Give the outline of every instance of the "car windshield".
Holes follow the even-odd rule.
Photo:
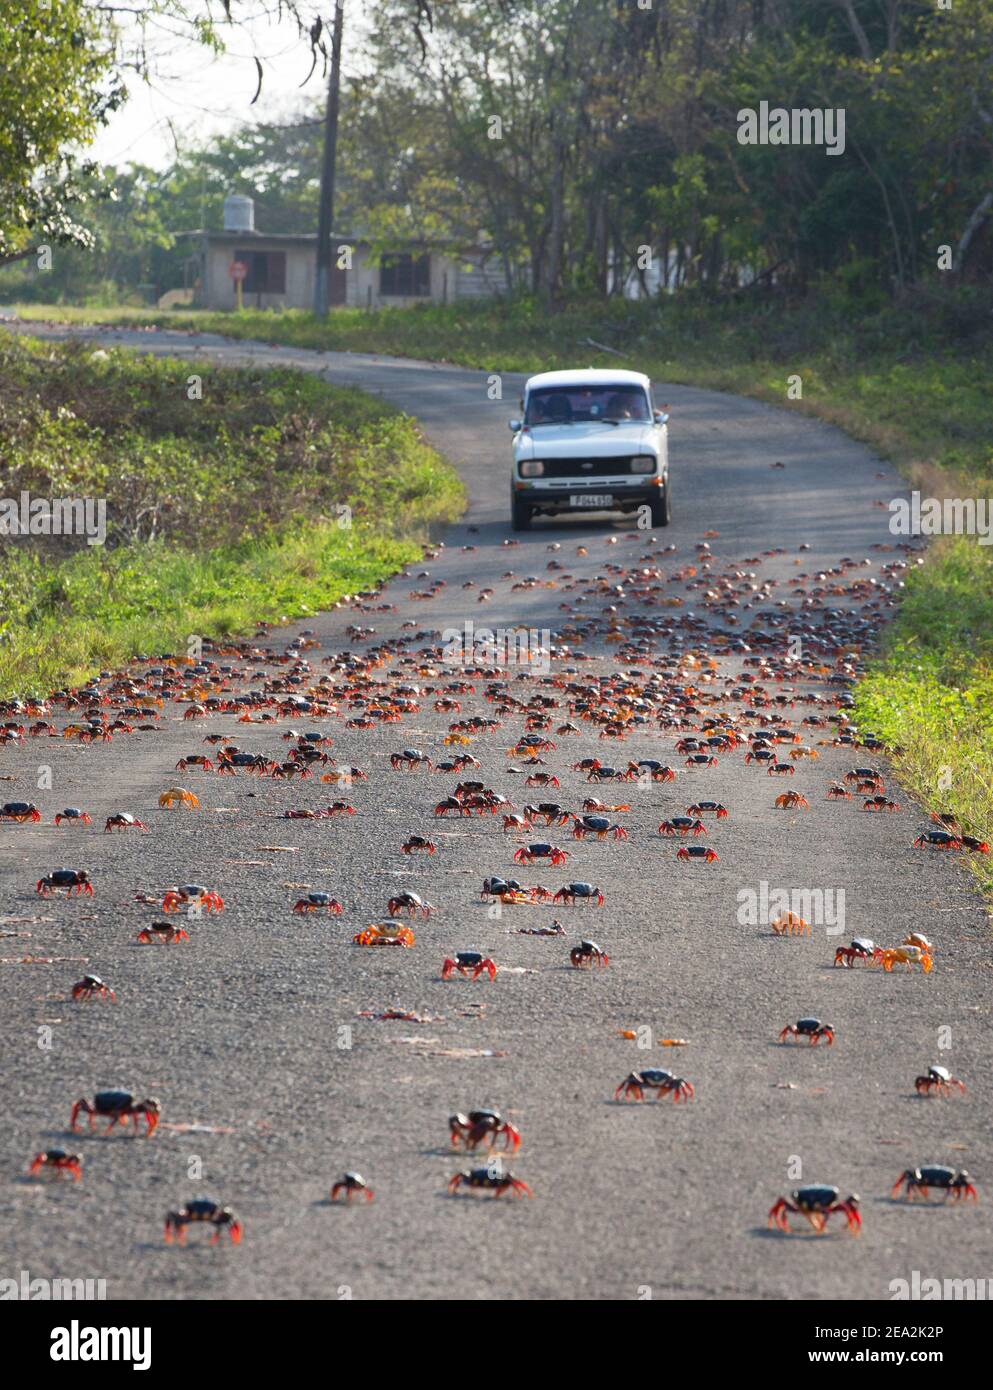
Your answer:
[[[620,422],[633,421],[648,422],[651,417],[646,392],[641,386],[627,384],[549,387],[535,389],[529,392],[525,422],[528,426],[553,425],[581,422],[605,421]]]

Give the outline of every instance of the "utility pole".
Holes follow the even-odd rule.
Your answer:
[[[332,58],[326,112],[317,240],[314,309],[316,317],[326,317],[329,308],[332,267],[332,247],[337,139],[340,89],[340,73],[344,0],[335,0],[335,24],[332,45]]]

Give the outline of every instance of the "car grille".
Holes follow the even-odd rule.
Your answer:
[[[543,460],[544,472],[542,476],[547,479],[564,478],[579,480],[586,478],[626,475],[632,472],[630,455],[610,458],[560,458]]]

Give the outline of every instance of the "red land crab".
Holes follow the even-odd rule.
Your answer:
[[[518,849],[513,856],[515,863],[531,864],[540,859],[545,859],[555,866],[563,865],[570,856],[570,852],[548,843],[532,843]]]
[[[635,1101],[644,1101],[644,1090],[654,1090],[656,1101],[667,1095],[675,1102],[693,1100],[695,1092],[693,1084],[665,1069],[646,1068],[629,1074],[619,1085],[614,1094],[614,1100]]]
[[[70,824],[91,824],[91,818],[89,814],[79,808],[69,807],[56,814],[54,820],[55,826],[60,826],[64,821]]]
[[[558,890],[553,897],[553,901],[574,905],[580,901],[599,907],[603,905],[604,895],[598,887],[586,882],[571,882]]]
[[[107,818],[105,825],[105,831],[109,832],[115,830],[123,831],[133,829],[148,831],[147,825],[130,813],[118,812]]]
[[[36,1176],[42,1172],[57,1180],[66,1177],[78,1182],[82,1177],[82,1157],[78,1154],[68,1152],[60,1148],[55,1148],[39,1152],[34,1156],[28,1170],[29,1175]]]
[[[451,1116],[449,1120],[451,1145],[456,1148],[462,1147],[471,1152],[484,1143],[491,1151],[502,1136],[504,1150],[518,1151],[521,1144],[521,1136],[516,1127],[503,1119],[499,1112],[492,1110],[474,1110],[467,1114],[457,1113]]]
[[[178,1209],[167,1213],[164,1226],[164,1240],[170,1244],[174,1239],[179,1246],[185,1245],[188,1227],[195,1224],[208,1224],[213,1230],[209,1243],[215,1245],[226,1231],[234,1245],[240,1244],[243,1233],[243,1226],[231,1208],[222,1206],[212,1199],[207,1197],[193,1199]]]
[[[432,841],[420,835],[412,835],[401,845],[401,851],[408,855],[419,852],[424,852],[430,855],[435,855],[438,846]]]
[[[71,988],[71,999],[78,1001],[98,998],[105,999],[109,998],[112,1002],[116,1002],[116,996],[113,990],[103,982],[101,978],[94,974],[87,974]]]
[[[851,768],[844,776],[844,782],[849,785],[866,786],[866,790],[872,790],[882,794],[885,790],[882,773],[878,769],[872,768]],[[871,788],[866,784],[872,784]]]
[[[952,1075],[945,1067],[938,1065],[930,1065],[924,1075],[918,1076],[915,1080],[915,1089],[919,1094],[928,1095],[935,1091],[939,1096],[948,1096],[955,1088],[963,1095],[966,1091],[965,1083]]]
[[[471,970],[471,978],[475,981],[483,972],[488,973],[491,981],[495,979],[499,967],[492,959],[477,951],[470,950],[457,952],[453,957],[446,958],[443,962],[441,974],[443,979],[447,980],[456,972],[463,976],[468,976]]]
[[[808,1037],[811,1045],[817,1045],[823,1037],[829,1047],[834,1041],[834,1030],[831,1024],[821,1023],[819,1019],[811,1017],[799,1019],[795,1024],[788,1025],[782,1029],[779,1035],[779,1043],[785,1043],[788,1038]]]
[[[59,867],[37,881],[36,892],[43,896],[48,896],[52,893],[62,889],[66,890],[67,896],[87,894],[93,896],[93,888],[89,880],[88,871],[63,868]]]
[[[574,819],[572,814],[558,803],[550,802],[541,802],[541,803],[525,805],[522,812],[523,816],[529,821],[542,820],[546,826],[553,824],[560,826],[567,824]],[[597,807],[583,809],[599,809]]]
[[[708,863],[719,862],[719,856],[713,848],[701,845],[684,845],[676,853],[677,860],[688,861],[692,859],[699,859]]]
[[[629,762],[628,766],[623,775],[625,780],[636,780],[644,776],[648,776],[652,782],[664,783],[675,781],[677,774],[676,770],[656,760],[648,759],[643,759],[636,762]]]
[[[29,802],[9,802],[0,807],[0,821],[11,821],[21,824],[28,822],[40,822],[42,817],[37,806]]]
[[[353,1197],[359,1197],[368,1203],[374,1199],[374,1193],[358,1172],[347,1172],[332,1186],[329,1199],[333,1202],[338,1201],[339,1195],[343,1193],[345,1202],[350,1203]]]
[[[448,1191],[452,1195],[461,1187],[488,1192],[496,1199],[507,1193],[519,1198],[533,1196],[530,1186],[510,1173],[491,1166],[485,1166],[457,1173],[449,1180]]]
[[[325,911],[332,915],[340,915],[343,911],[343,904],[327,892],[316,891],[308,894],[304,897],[299,899],[294,906],[293,911],[299,914],[315,911]]]
[[[411,771],[419,767],[425,767],[429,770],[433,769],[431,759],[421,749],[409,748],[392,754],[390,758],[391,765],[394,770],[402,770]]]
[[[410,917],[419,916],[425,919],[429,918],[435,910],[433,905],[422,899],[417,893],[405,890],[390,898],[387,907],[389,917],[396,917],[401,911],[405,911]]]
[[[156,1098],[149,1098],[139,1101],[129,1092],[122,1090],[97,1092],[91,1101],[84,1098],[77,1100],[72,1107],[70,1126],[74,1132],[78,1130],[78,1118],[81,1113],[88,1116],[89,1129],[93,1129],[95,1118],[110,1118],[110,1123],[105,1133],[109,1133],[119,1124],[126,1126],[129,1119],[133,1120],[136,1134],[139,1120],[143,1116],[146,1123],[146,1137],[150,1137],[158,1124],[162,1106]]]
[[[855,1193],[839,1201],[839,1189],[830,1186],[812,1185],[799,1188],[792,1192],[789,1199],[780,1196],[768,1213],[768,1226],[789,1234],[788,1213],[797,1213],[803,1215],[817,1235],[823,1234],[830,1216],[836,1212],[844,1214],[846,1218],[846,1230],[857,1235],[861,1228],[861,1217],[859,1211],[859,1198]]]
[[[659,835],[670,837],[677,835],[684,838],[691,834],[695,836],[706,833],[706,827],[700,819],[687,816],[675,816],[662,822],[658,828]]]
[[[546,787],[551,786],[556,788],[560,786],[560,782],[558,778],[552,774],[546,773],[532,773],[525,780],[525,787]]]
[[[962,839],[957,835],[945,830],[925,830],[917,837],[913,843],[914,848],[930,847],[942,850],[960,850],[963,846]]]
[[[775,800],[775,807],[779,809],[809,809],[809,803],[805,797],[796,791],[792,791],[779,795]]]
[[[591,968],[595,966],[605,969],[609,963],[608,955],[598,944],[590,940],[583,940],[570,951],[570,962],[574,968]]]
[[[189,767],[198,767],[204,771],[213,771],[215,766],[213,761],[204,755],[196,754],[184,755],[176,764],[175,770],[184,771]]]
[[[608,817],[597,815],[584,815],[575,820],[573,831],[573,838],[582,839],[587,835],[595,835],[597,839],[603,841],[609,834],[615,839],[628,839],[628,831],[620,825],[611,823]]]
[[[684,764],[687,768],[697,767],[701,768],[718,766],[718,761],[717,757],[706,753],[694,753],[687,757]]]
[[[156,922],[144,928],[137,934],[136,941],[140,944],[150,944],[154,943],[167,944],[177,944],[190,939],[188,933],[181,927],[170,923]]]
[[[897,1180],[890,1195],[895,1198],[902,1194],[909,1200],[919,1197],[927,1200],[931,1187],[945,1192],[945,1199],[978,1201],[978,1194],[969,1174],[965,1170],[959,1171],[944,1165],[923,1165],[918,1168],[905,1170]]]
[[[848,946],[839,946],[836,950],[834,964],[852,968],[857,960],[871,961],[875,948],[874,942],[867,938],[854,938]]]
[[[728,818],[728,811],[722,804],[714,801],[710,800],[699,802],[687,808],[687,817],[698,818],[707,813],[713,813],[716,819]]]

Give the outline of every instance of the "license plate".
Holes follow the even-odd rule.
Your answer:
[[[602,508],[611,507],[613,498],[611,494],[570,494],[569,503],[570,507]]]

